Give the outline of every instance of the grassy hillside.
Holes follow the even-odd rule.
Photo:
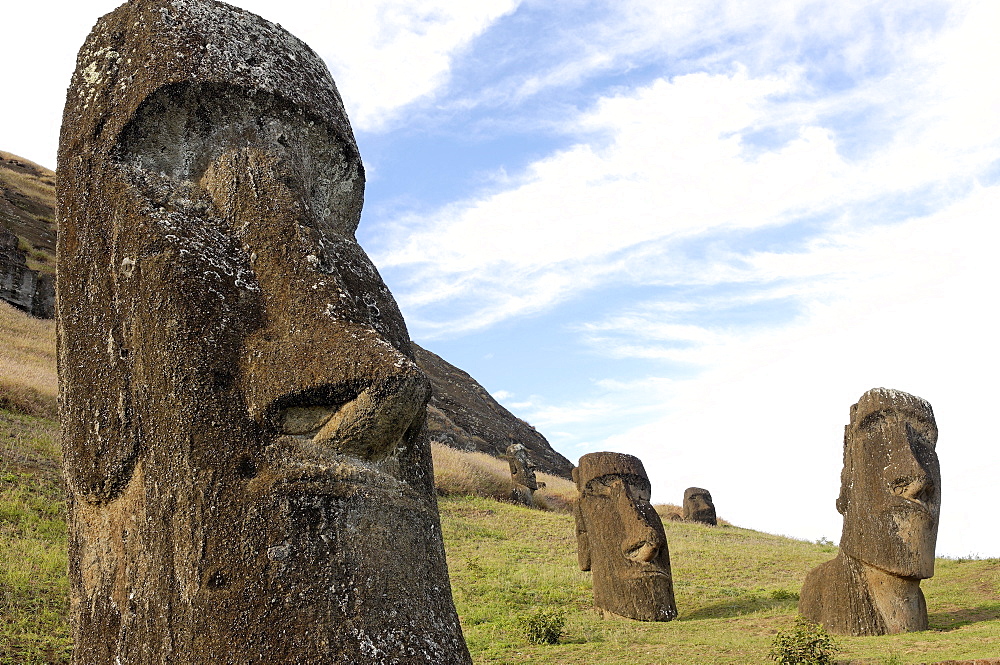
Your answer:
[[[7,152],[0,151],[0,227],[9,230],[19,237],[26,252],[29,268],[43,272],[54,273],[55,235],[54,211],[55,197],[55,173],[35,163]]]
[[[793,625],[798,590],[808,569],[836,555],[836,548],[729,526],[712,527],[665,520],[680,616],[670,623],[646,623],[603,617],[592,608],[591,577],[577,568],[572,516],[567,511],[573,492],[572,482],[539,474],[550,485],[537,496],[550,510],[529,509],[496,500],[508,493],[506,463],[484,455],[434,447],[443,529],[456,602],[476,665],[511,663],[576,664],[765,663],[774,634]],[[12,406],[24,410],[54,404],[55,382],[52,344],[33,345],[24,339],[45,338],[33,326],[42,324],[0,304],[0,395],[36,395],[30,399],[8,400],[0,410],[0,664],[68,663],[70,644],[67,621],[66,530],[56,421],[9,410]],[[938,560],[936,577],[923,583],[930,614],[931,631],[872,638],[838,638],[842,659],[859,663],[919,663],[1000,656],[1000,560]],[[522,619],[541,609],[566,613],[565,634],[557,645],[533,645],[526,639]]]
[[[55,418],[57,386],[55,350],[55,321],[32,318],[5,302],[0,300],[0,407],[24,413]]]

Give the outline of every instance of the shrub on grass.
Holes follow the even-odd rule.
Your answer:
[[[565,622],[565,614],[562,610],[552,609],[539,609],[521,618],[521,623],[528,641],[534,644],[556,644],[562,635]]]
[[[772,648],[769,654],[770,659],[775,661],[781,665],[832,665],[832,659],[838,649],[833,639],[822,626],[801,616],[796,618],[795,625],[791,629],[779,632],[772,643]]]

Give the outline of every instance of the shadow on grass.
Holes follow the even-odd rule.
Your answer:
[[[940,631],[950,631],[979,622],[1000,619],[1000,603],[994,602],[971,608],[963,608],[946,612],[938,612],[928,613],[928,620],[930,629]]]
[[[678,617],[679,621],[721,618],[728,618],[753,613],[763,610],[786,609],[796,609],[798,598],[782,599],[776,599],[751,595],[746,595],[704,606],[690,613],[683,613]]]

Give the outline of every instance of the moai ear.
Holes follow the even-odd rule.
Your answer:
[[[89,502],[107,502],[118,496],[131,478],[139,451],[138,431],[133,419],[132,367],[131,350],[114,331],[108,330],[106,321],[99,316],[91,318],[87,326],[78,327],[71,340],[62,339],[60,354],[71,354],[73,363],[62,363],[60,380],[70,389],[63,389],[61,396],[61,436],[67,481],[74,492]],[[113,307],[120,302],[108,293],[107,303]],[[61,298],[65,299],[66,289],[62,289]]]
[[[578,500],[574,508],[574,512],[578,550],[578,560],[581,571],[589,571],[591,568],[591,559],[589,542],[589,538]],[[576,475],[576,469],[574,469],[574,475]]]

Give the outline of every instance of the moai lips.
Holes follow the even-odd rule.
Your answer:
[[[836,506],[845,519],[838,557],[810,572],[801,591],[799,610],[804,616],[823,623],[831,632],[854,635],[874,635],[927,629],[927,611],[919,580],[934,576],[934,554],[940,509],[940,471],[936,453],[937,427],[930,404],[921,398],[896,390],[878,388],[867,391],[851,409],[850,425],[846,425],[841,493]]]
[[[70,505],[71,606],[77,663],[470,663],[450,593],[424,422],[430,384],[415,365],[402,315],[373,265],[354,238],[363,200],[364,171],[341,100],[325,65],[303,42],[255,15],[212,0],[133,0],[100,20],[84,44],[67,97],[59,153],[58,212],[60,411]]]
[[[585,454],[572,472],[580,495],[575,510],[579,562],[581,570],[592,570],[595,605],[601,609],[623,617],[649,621],[669,621],[677,616],[667,542],[661,520],[650,502],[650,483],[640,460],[630,455],[608,452]]]

